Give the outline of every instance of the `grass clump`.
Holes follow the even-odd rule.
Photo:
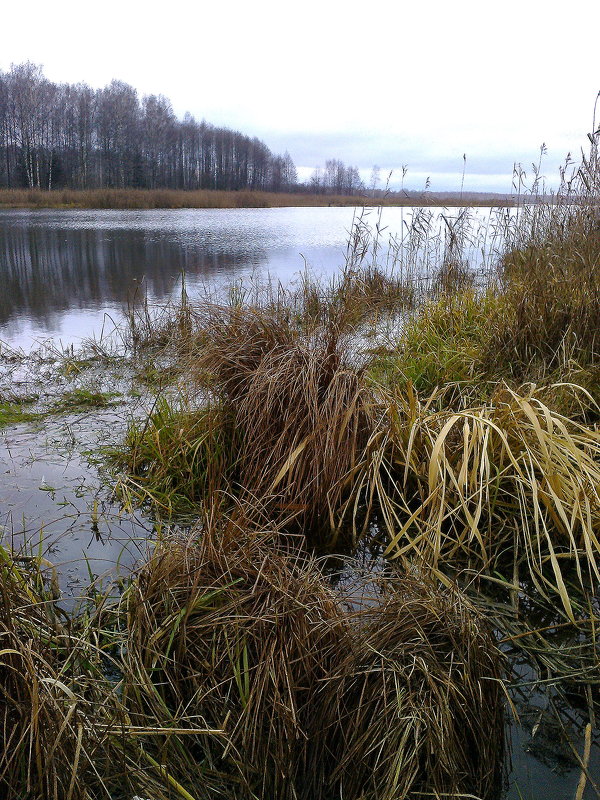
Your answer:
[[[127,616],[127,704],[133,719],[146,726],[154,714],[171,715],[173,725],[189,729],[185,747],[196,763],[186,765],[171,743],[161,754],[190,784],[199,770],[218,794],[234,798],[275,797],[320,800],[388,800],[438,792],[440,797],[461,791],[490,799],[497,781],[503,743],[498,653],[481,620],[458,594],[440,591],[408,575],[387,584],[384,594],[354,614],[345,612],[313,560],[302,554],[292,540],[282,541],[279,530],[250,527],[243,516],[222,523],[208,519],[193,539],[164,542],[141,570],[121,603]],[[224,729],[224,738],[204,735],[205,729]]]
[[[388,474],[395,476],[387,484],[379,483],[390,541],[388,553],[395,556],[416,555],[432,568],[468,562],[479,571],[500,568],[503,563],[511,563],[512,583],[517,585],[520,573],[531,579],[542,594],[548,591],[558,594],[570,619],[575,619],[564,575],[571,567],[582,587],[599,579],[600,488],[600,438],[597,432],[557,413],[543,403],[534,389],[522,394],[500,387],[487,405],[456,410],[431,411],[432,398],[427,405],[396,395],[388,411],[395,422],[390,434]]]
[[[597,208],[564,208],[560,207],[543,222],[543,230],[521,246],[508,252],[501,263],[500,279],[505,303],[502,319],[497,321],[487,354],[492,365],[507,359],[517,377],[525,375],[532,361],[555,363],[561,350],[567,348],[579,364],[586,364],[597,361],[598,346],[597,333],[600,327],[600,233]]]
[[[415,575],[403,575],[386,585],[379,600],[360,609],[355,615],[353,648],[345,655],[337,673],[325,689],[323,718],[333,718],[335,765],[330,780],[336,788],[335,796],[368,800],[416,797],[470,797],[491,798],[499,795],[504,738],[500,660],[486,625],[457,591],[441,591]]]
[[[345,339],[335,326],[318,327],[311,334],[299,333],[287,319],[269,311],[213,305],[205,310],[202,322],[203,346],[192,366],[201,375],[209,375],[210,387],[230,416],[233,428],[239,435],[233,455],[240,495],[260,499],[274,518],[293,517],[304,534],[313,542],[337,529],[344,504],[352,495],[368,444],[373,398],[362,378],[362,371],[347,358]]]
[[[437,388],[450,384],[461,384],[467,389],[479,384],[483,391],[483,382],[489,379],[483,364],[484,356],[491,333],[490,318],[502,306],[502,300],[491,291],[481,294],[470,290],[456,294],[443,294],[440,298],[427,301],[415,314],[408,319],[394,348],[373,360],[368,371],[379,382],[388,387],[401,386],[410,382],[419,393],[429,394]]]
[[[338,634],[339,610],[319,570],[305,557],[276,545],[277,532],[248,532],[243,524],[230,522],[223,526],[211,524],[190,541],[166,541],[141,570],[122,603],[127,615],[127,669],[134,678],[125,701],[144,725],[155,714],[169,713],[177,726],[190,728],[187,747],[196,765],[193,773],[210,782],[220,779],[225,797],[320,798],[327,765],[313,699],[321,683],[332,670],[342,642]],[[203,736],[201,728],[225,729],[226,739]],[[178,763],[178,753],[171,750],[168,756],[174,765]]]
[[[389,581],[358,611],[350,613],[315,559],[299,548],[299,539],[261,521],[260,510],[238,505],[234,515],[225,519],[213,507],[190,536],[163,538],[117,596],[91,589],[89,600],[72,618],[54,610],[37,558],[26,558],[27,570],[0,548],[0,715],[5,745],[0,757],[0,792],[10,800],[93,800],[138,796],[157,799],[219,797],[241,800],[271,797],[298,800],[380,800],[389,800],[440,789],[480,791],[490,798],[483,774],[496,775],[502,749],[493,726],[501,711],[497,684],[499,656],[480,619],[459,595],[444,593],[412,576]],[[468,766],[462,756],[478,726],[488,726],[486,743],[475,746]],[[444,765],[434,769],[431,755],[442,740],[447,741]],[[457,769],[455,782],[445,772],[451,760]],[[405,769],[398,779],[393,776],[399,763]]]
[[[117,451],[110,450],[110,459],[122,470],[115,488],[127,505],[149,502],[160,513],[167,516],[197,512],[206,498],[231,487],[235,474],[236,433],[228,412],[215,405],[194,409],[160,396],[147,420],[143,422],[133,421],[129,426],[124,446]]]
[[[94,767],[95,737],[90,731],[90,717],[95,694],[83,662],[83,648],[61,623],[49,595],[45,589],[41,572],[32,564],[31,570],[19,567],[8,552],[0,545],[0,725],[3,735],[3,746],[0,753],[0,793],[8,800],[79,800],[91,798],[91,783],[98,789]]]

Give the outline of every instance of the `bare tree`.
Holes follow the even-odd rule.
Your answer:
[[[147,95],[140,103],[136,89],[116,79],[104,88],[96,91],[84,84],[54,84],[44,77],[40,66],[27,62],[0,74],[0,186],[21,186],[51,188],[58,186],[91,187],[149,187],[289,190],[297,181],[295,165],[287,152],[284,156],[273,155],[263,141],[232,130],[215,127],[204,121],[199,123],[188,113],[178,121],[168,99],[159,95]]]

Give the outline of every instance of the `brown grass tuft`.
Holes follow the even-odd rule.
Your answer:
[[[336,765],[330,779],[336,797],[360,800],[398,800],[411,797],[496,797],[499,789],[504,737],[499,655],[487,626],[459,592],[440,590],[416,577],[404,575],[386,586],[383,596],[374,605],[361,608],[354,617],[355,633],[354,649],[347,654],[325,690],[323,714],[335,732],[331,746],[336,755]]]
[[[336,326],[317,327],[311,334],[300,334],[293,324],[274,311],[214,306],[207,309],[202,324],[204,342],[193,368],[211,376],[211,387],[231,416],[240,444],[234,456],[241,494],[265,502],[277,519],[294,516],[309,540],[328,530],[337,530],[340,509],[351,495],[364,460],[370,429],[369,419],[373,408],[372,396],[361,377],[361,369],[354,366],[344,354],[346,343]]]
[[[314,562],[278,536],[277,530],[254,530],[241,518],[236,522],[206,522],[193,539],[164,542],[140,572],[123,601],[127,616],[127,695],[123,698],[136,724],[145,725],[158,714],[171,716],[173,727],[188,729],[187,748],[202,767],[204,778],[231,798],[269,797],[326,800],[340,796],[348,800],[398,800],[424,792],[469,793],[491,798],[502,756],[502,718],[498,652],[481,620],[459,594],[436,589],[413,576],[387,582],[383,596],[349,616]],[[161,757],[173,765],[177,757],[166,744]],[[206,728],[226,730],[224,739],[202,733]]]
[[[0,795],[8,800],[86,800],[94,770],[93,762],[96,743],[87,720],[91,709],[89,690],[90,684],[86,677],[78,681],[77,672],[81,655],[78,643],[59,622],[50,599],[45,593],[40,572],[33,566],[31,573],[18,567],[10,555],[0,545],[0,726],[4,743],[0,751]]]
[[[141,720],[156,707],[167,706],[178,726],[226,728],[226,740],[196,735],[194,745],[208,772],[224,776],[235,796],[292,798],[317,796],[325,774],[311,702],[319,684],[332,671],[332,660],[344,643],[334,598],[313,562],[274,545],[275,534],[271,531],[252,534],[232,522],[218,529],[210,526],[190,541],[172,541],[159,548],[142,570],[127,596],[128,654],[131,674],[137,676],[137,688],[132,690],[127,705],[138,708]]]

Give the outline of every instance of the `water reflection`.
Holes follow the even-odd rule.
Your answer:
[[[0,326],[24,315],[50,330],[56,325],[56,312],[125,303],[133,288],[144,281],[150,296],[159,300],[169,296],[182,271],[197,279],[209,280],[217,275],[232,273],[266,264],[267,257],[263,248],[249,248],[239,249],[207,246],[200,250],[186,246],[176,240],[154,236],[143,230],[98,230],[57,229],[35,226],[3,225],[0,246],[0,279],[3,289],[0,299]]]
[[[200,209],[121,211],[109,210],[0,210],[0,338],[14,347],[29,347],[37,337],[60,339],[64,345],[98,333],[105,312],[115,314],[142,284],[151,301],[162,302],[176,291],[180,274],[185,271],[189,295],[199,293],[206,282],[219,284],[252,274],[268,274],[285,283],[307,264],[320,275],[336,272],[344,262],[347,244],[356,214],[365,213],[359,208],[285,208],[281,209]],[[377,224],[384,231],[377,254],[384,263],[388,257],[388,236],[394,240],[395,254],[439,262],[448,228],[441,215],[461,226],[461,241],[469,251],[467,259],[471,266],[481,266],[482,254],[492,250],[493,237],[489,237],[491,210],[461,212],[457,209],[422,210],[385,208],[381,221],[373,209],[366,221],[373,230]]]

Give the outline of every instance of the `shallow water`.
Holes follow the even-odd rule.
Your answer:
[[[91,574],[95,577],[114,573],[116,568],[126,573],[146,550],[146,540],[153,535],[154,524],[144,513],[129,514],[122,511],[100,469],[99,450],[102,446],[119,443],[124,435],[128,420],[138,413],[143,413],[140,399],[129,395],[128,375],[123,370],[104,365],[88,370],[81,376],[69,379],[61,375],[61,362],[50,357],[43,361],[36,356],[15,363],[0,359],[0,385],[11,390],[10,398],[38,399],[27,404],[27,410],[43,414],[38,420],[0,427],[0,537],[15,550],[42,556],[56,568],[60,586],[69,606],[89,582]],[[47,413],[65,392],[85,386],[99,392],[119,392],[113,405],[105,408],[75,409],[69,412]]]

